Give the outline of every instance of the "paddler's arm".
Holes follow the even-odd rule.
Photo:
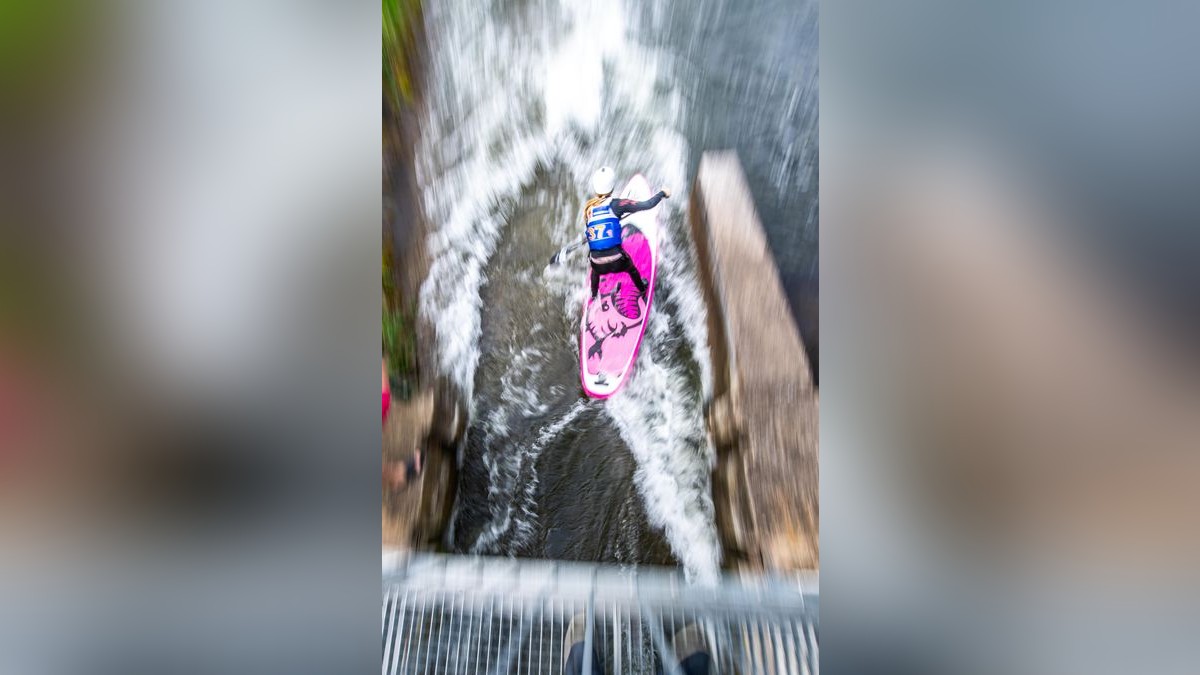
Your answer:
[[[663,187],[660,191],[650,198],[641,202],[624,199],[614,199],[612,202],[613,213],[619,218],[641,211],[647,210],[655,207],[664,198],[670,198],[670,189]]]

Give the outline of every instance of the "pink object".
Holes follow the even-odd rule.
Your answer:
[[[382,392],[382,417],[384,422],[386,422],[386,419],[390,405],[390,392],[386,390]]]
[[[624,234],[623,247],[630,256],[647,285],[647,295],[641,299],[627,272],[602,275],[596,300],[589,299],[585,302],[581,324],[580,364],[583,389],[588,396],[604,399],[613,395],[622,387],[632,372],[644,334],[654,293],[659,242],[659,206],[633,214],[623,220]],[[638,174],[631,179],[621,194],[622,198],[644,200],[652,196],[650,186],[642,175]]]

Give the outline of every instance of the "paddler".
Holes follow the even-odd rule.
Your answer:
[[[630,214],[653,208],[664,198],[670,198],[670,190],[665,187],[648,199],[641,202],[627,199],[615,199],[611,196],[615,185],[615,171],[606,165],[595,172],[591,181],[592,192],[596,195],[587,201],[584,207],[585,241],[590,249],[591,279],[591,299],[596,299],[602,274],[627,272],[639,293],[644,297],[647,290],[645,282],[628,254],[622,246],[621,219]]]

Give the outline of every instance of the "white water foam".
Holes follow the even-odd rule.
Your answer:
[[[636,375],[618,395],[608,400],[607,410],[637,461],[634,478],[643,497],[650,523],[664,532],[674,554],[683,564],[688,579],[699,584],[715,584],[719,575],[720,551],[714,523],[714,508],[711,498],[710,475],[713,452],[704,429],[704,421],[688,391],[686,374],[656,361],[644,350],[640,356]]]
[[[500,504],[503,512],[495,518],[473,544],[471,550],[475,554],[496,553],[495,544],[508,534],[513,538],[508,543],[508,548],[520,548],[534,532],[537,523],[534,502],[539,483],[535,466],[542,452],[586,407],[586,401],[579,400],[555,422],[544,427],[533,442],[526,448],[499,454],[489,454],[484,460],[492,479],[492,488],[498,494],[503,493],[508,497],[493,503]],[[520,489],[514,489],[519,483]]]
[[[692,579],[714,580],[719,560],[708,476],[712,458],[697,397],[691,394],[687,369],[651,353],[673,339],[669,325],[680,326],[700,369],[705,398],[712,387],[703,307],[680,210],[686,202],[687,141],[681,132],[685,110],[673,73],[680,72],[674,56],[632,40],[620,4],[595,0],[533,0],[480,7],[476,0],[448,0],[427,5],[426,21],[433,50],[417,165],[426,215],[435,227],[429,242],[431,270],[421,292],[420,312],[436,329],[438,366],[472,404],[481,333],[481,289],[486,280],[485,267],[521,195],[532,185],[538,168],[563,170],[580,190],[577,198],[554,199],[554,237],[558,245],[579,240],[579,212],[590,175],[598,165],[611,165],[624,177],[640,171],[653,183],[673,186],[675,195],[664,206],[672,232],[664,233],[658,283],[666,301],[657,304],[633,380],[607,407],[637,461],[636,482],[653,525],[662,530]],[[513,415],[532,416],[547,411],[537,392],[526,385],[538,375],[532,361],[544,355],[519,350],[502,379],[507,407],[494,409],[482,423],[492,518],[472,549],[489,552],[509,536],[519,543],[533,531],[536,455],[576,418],[586,402],[579,401],[525,449],[515,453],[505,444]],[[577,253],[570,261],[542,273],[547,291],[563,299],[563,310],[578,318],[585,292],[586,256]]]

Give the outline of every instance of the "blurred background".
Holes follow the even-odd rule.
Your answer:
[[[379,527],[376,496],[378,432],[372,423],[378,338],[379,18],[374,5],[341,9],[277,2],[152,3],[144,4],[69,2],[6,2],[0,12],[0,168],[0,538],[0,672],[162,672],[186,667],[198,671],[376,667]]]
[[[1192,123],[1200,106],[1190,30],[1197,12],[1172,3],[886,3],[866,1],[822,6],[822,305],[823,309],[822,528],[824,619],[823,665],[833,669],[927,672],[1183,672],[1194,668],[1196,648],[1184,635],[1196,628],[1198,409],[1196,306],[1200,241],[1195,194],[1200,137]]]
[[[0,152],[0,515],[5,545],[0,568],[0,667],[16,672],[210,671],[374,668],[379,664],[380,530],[373,389],[380,327],[379,226],[404,204],[380,205],[380,16],[374,8],[274,2],[132,5],[18,2],[4,4]],[[1179,3],[1052,2],[995,4],[839,2],[821,6],[822,295],[822,664],[830,672],[1193,672],[1196,628],[1196,162],[1195,8]],[[600,108],[579,105],[592,89],[512,120],[556,130],[553,140],[499,141],[493,150],[521,181],[486,185],[503,204],[535,205],[528,236],[552,252],[570,232],[545,214],[570,208],[579,181],[563,147],[595,153],[571,125],[634,136],[605,105],[678,98],[682,125],[612,161],[625,175],[637,161],[685,196],[700,149],[736,147],[782,279],[794,271],[768,210],[797,190],[772,197],[771,168],[785,154],[787,132],[743,138],[719,127],[766,86],[747,68],[711,100],[710,131],[693,108],[706,85],[669,76],[709,59],[685,40],[732,50],[703,72],[720,80],[742,52],[770,54],[774,29],[804,14],[790,5],[770,8],[743,34],[734,4],[694,13],[679,3],[593,17],[597,30],[625,37],[638,66]],[[492,2],[453,19],[429,7],[426,40],[446,34],[472,69],[430,59],[425,102],[458,100],[476,69],[571,34],[566,8],[542,31],[503,28],[548,24]],[[421,217],[469,223],[475,182],[438,148],[413,140],[411,181],[450,186],[422,199]],[[488,76],[516,93],[492,105],[536,99],[544,77],[576,87],[575,70],[516,65]],[[436,107],[471,139],[486,138],[461,120],[499,114],[486,105]],[[492,367],[477,342],[464,345],[455,387]],[[456,297],[437,285],[407,296],[417,312]],[[664,391],[703,391],[703,374],[672,380],[664,374]],[[691,281],[668,273],[663,299],[682,300]],[[784,119],[788,94],[775,93],[776,109],[745,125]],[[486,20],[511,48],[483,51]],[[535,302],[571,314],[555,285]],[[695,348],[662,370],[702,369]],[[664,105],[647,106],[642,128],[661,129]],[[520,298],[519,260],[499,265]],[[457,255],[467,271],[487,257],[465,249]],[[526,179],[545,156],[557,172]],[[560,283],[577,284],[582,269],[566,265]],[[440,362],[414,357],[412,368],[439,372]],[[445,215],[462,192],[462,220]],[[677,556],[668,538],[649,551]],[[464,275],[467,300],[483,286]],[[756,142],[780,157],[754,158]],[[500,251],[485,228],[480,246]],[[799,303],[789,303],[807,340]]]

